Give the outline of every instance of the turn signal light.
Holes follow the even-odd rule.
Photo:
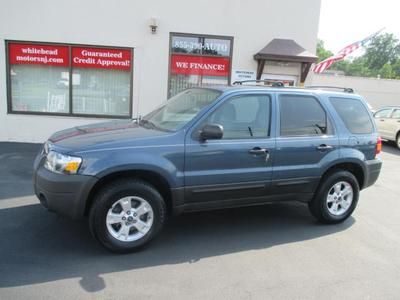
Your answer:
[[[375,154],[377,155],[381,153],[382,147],[382,141],[381,137],[378,137],[376,146],[376,150]]]

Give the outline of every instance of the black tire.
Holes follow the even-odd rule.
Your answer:
[[[397,132],[396,141],[395,142],[398,149],[400,150],[400,131],[398,134]]]
[[[348,218],[353,212],[357,205],[359,197],[359,185],[357,180],[353,174],[347,171],[343,170],[336,170],[323,178],[317,191],[315,195],[312,200],[308,203],[309,209],[312,215],[319,221],[323,223],[330,224],[334,224],[342,222]],[[353,199],[351,204],[347,210],[343,214],[338,216],[331,213],[328,208],[327,198],[329,192],[333,186],[342,181],[346,182],[350,184],[353,190]]]
[[[89,214],[89,222],[90,230],[95,239],[105,247],[113,252],[124,253],[134,252],[151,241],[161,230],[165,222],[167,212],[165,203],[159,192],[151,185],[143,181],[135,179],[122,179],[110,183],[100,190],[96,195]],[[153,210],[153,222],[149,231],[140,239],[133,241],[121,241],[112,236],[107,228],[106,222],[107,214],[109,210],[115,202],[122,198],[129,196],[133,196],[140,197],[146,200]]]

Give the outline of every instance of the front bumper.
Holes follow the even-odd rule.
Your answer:
[[[382,164],[382,162],[380,158],[374,158],[376,159],[366,161],[366,167],[365,178],[364,182],[363,189],[368,187],[374,184],[377,180],[379,176],[381,170]]]
[[[56,213],[76,219],[83,217],[85,212],[88,197],[91,190],[97,181],[97,178],[92,176],[78,175],[66,175],[54,173],[44,168],[42,162],[35,163],[34,179],[34,187],[35,193],[44,207]]]

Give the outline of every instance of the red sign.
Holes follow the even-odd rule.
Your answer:
[[[29,44],[9,43],[9,64],[25,64],[46,65],[59,66],[64,67],[68,67],[69,63],[69,54],[68,47],[64,46],[53,45],[37,44]]]
[[[129,71],[131,70],[132,56],[131,50],[121,49],[98,48],[72,47],[72,64],[74,67],[87,68],[116,69],[119,70]]]
[[[191,55],[172,55],[171,60],[171,73],[174,74],[196,75],[213,76],[229,76],[229,58],[221,57],[194,56]]]

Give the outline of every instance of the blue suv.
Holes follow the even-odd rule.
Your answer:
[[[312,215],[322,223],[341,223],[353,213],[359,198],[359,191],[375,183],[379,175],[382,163],[376,155],[380,152],[381,143],[371,114],[365,102],[360,96],[347,92],[336,92],[314,89],[296,89],[280,87],[262,87],[234,86],[217,88],[194,88],[183,91],[141,119],[113,121],[69,129],[55,133],[44,145],[34,164],[34,182],[35,192],[43,206],[54,212],[74,218],[88,217],[92,235],[105,247],[116,252],[130,252],[147,243],[160,232],[168,216],[187,212],[252,205],[294,200],[307,203]]]

